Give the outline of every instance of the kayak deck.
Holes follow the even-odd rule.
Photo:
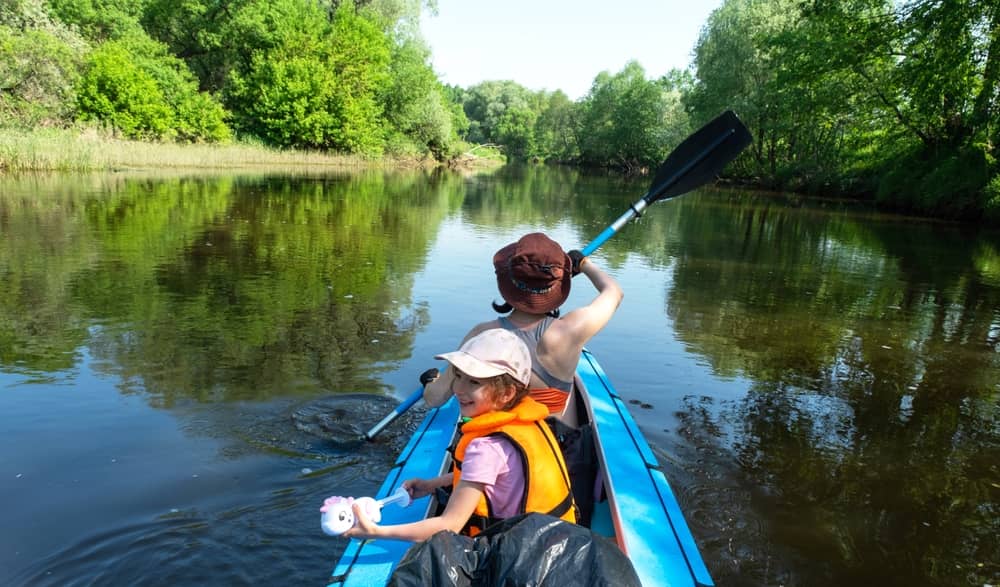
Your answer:
[[[577,381],[587,413],[594,425],[596,450],[606,499],[596,503],[591,528],[594,532],[614,540],[631,561],[643,585],[709,586],[713,583],[673,493],[653,453],[622,400],[591,353],[584,351],[577,369]],[[402,452],[377,493],[378,498],[388,496],[407,479],[434,477],[447,471],[451,461],[447,451],[457,433],[458,406],[453,398],[440,407],[430,410]],[[358,587],[384,584],[412,543],[391,540],[351,541],[333,571],[329,583],[330,587]],[[382,511],[384,524],[408,523],[424,519],[435,506],[430,495],[416,500],[409,508],[387,507]]]

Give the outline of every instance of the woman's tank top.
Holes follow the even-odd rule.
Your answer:
[[[572,390],[573,381],[564,381],[551,374],[538,362],[537,349],[538,342],[547,329],[555,319],[547,316],[537,324],[534,328],[523,330],[519,328],[504,315],[497,318],[500,326],[518,336],[528,347],[532,361],[532,370],[548,387],[568,393]]]

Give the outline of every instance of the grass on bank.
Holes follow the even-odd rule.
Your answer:
[[[0,129],[0,173],[10,173],[34,171],[100,171],[105,170],[171,168],[234,168],[272,166],[374,167],[385,165],[401,165],[416,166],[433,163],[415,158],[387,158],[377,159],[307,150],[279,150],[252,143],[208,144],[189,144],[146,142],[119,139],[97,130],[39,129],[29,131],[8,129]]]

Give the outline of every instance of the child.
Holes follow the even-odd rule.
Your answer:
[[[455,487],[441,516],[407,524],[379,526],[371,522],[356,503],[353,508],[357,522],[344,536],[359,538],[388,538],[412,541],[423,540],[442,530],[457,532],[466,529],[472,534],[494,522],[527,512],[542,512],[574,523],[576,518],[566,467],[556,441],[544,420],[550,411],[527,395],[531,372],[531,356],[525,344],[515,335],[504,329],[489,329],[471,338],[456,351],[434,357],[448,361],[455,373],[450,390],[457,397],[464,422],[454,456],[457,464],[453,473],[432,479],[411,479],[403,483],[414,499],[424,496],[438,488],[451,484]]]

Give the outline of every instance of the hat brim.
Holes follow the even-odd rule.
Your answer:
[[[490,365],[463,351],[452,352],[436,355],[434,359],[440,359],[445,360],[464,373],[472,377],[481,378],[486,378],[498,376],[508,372],[506,370]]]
[[[562,306],[568,297],[570,292],[572,277],[569,272],[565,272],[560,280],[544,293],[533,293],[517,287],[509,271],[503,268],[496,271],[498,290],[505,301],[515,308],[525,312],[543,314]]]
[[[529,313],[543,314],[558,308],[565,302],[570,293],[572,276],[570,269],[572,263],[564,252],[562,262],[564,269],[561,279],[555,283],[544,293],[537,293],[518,287],[511,275],[510,262],[513,257],[519,254],[522,241],[532,235],[527,235],[519,241],[506,245],[494,254],[493,261],[499,291],[504,300],[514,308]],[[552,247],[559,248],[558,244],[543,235],[539,235],[543,241],[550,242]]]

